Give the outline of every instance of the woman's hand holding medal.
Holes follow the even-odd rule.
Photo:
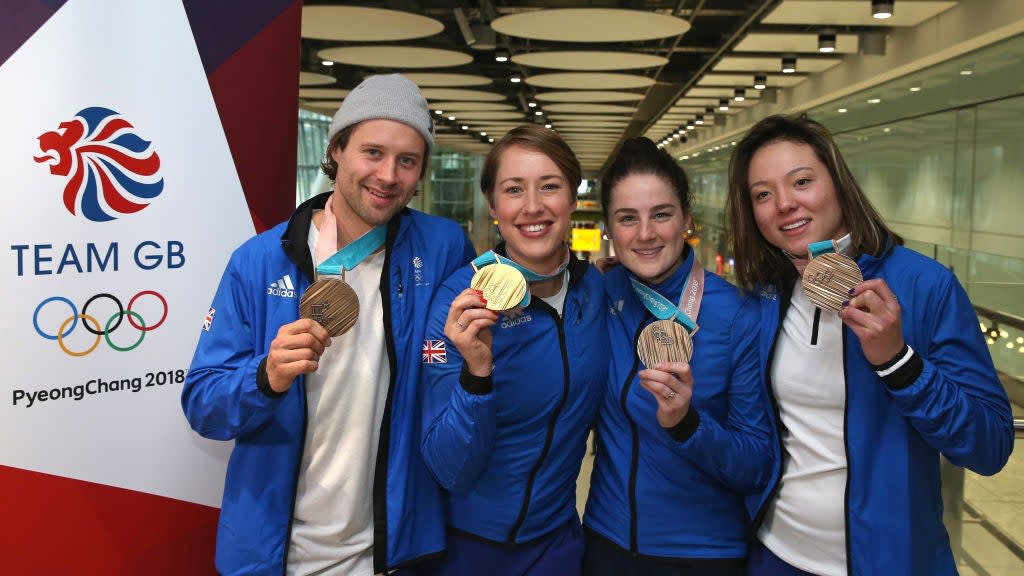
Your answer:
[[[904,344],[901,325],[901,308],[895,295],[883,279],[872,279],[858,284],[852,289],[848,303],[839,312],[841,319],[852,330],[859,340],[866,359],[872,364],[881,365],[891,360],[903,350]]]
[[[689,363],[685,362],[667,362],[655,364],[653,368],[644,369],[638,373],[640,384],[653,395],[659,405],[656,415],[659,423],[663,428],[673,428],[681,422],[688,412],[690,407],[694,382]]]
[[[472,375],[484,377],[490,374],[493,366],[491,327],[497,323],[498,314],[486,308],[487,302],[483,297],[481,291],[469,287],[455,298],[450,308],[445,325],[445,335],[456,347],[463,358],[467,369]]]
[[[266,365],[267,374],[270,386],[276,392],[280,393],[288,390],[297,376],[316,371],[318,367],[320,358],[325,348],[331,344],[331,338],[326,329],[314,320],[306,318],[295,321],[280,327],[275,338],[271,343]]]

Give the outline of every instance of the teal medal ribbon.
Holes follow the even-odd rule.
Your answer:
[[[692,337],[699,328],[695,320],[698,314],[703,293],[704,283],[704,270],[695,254],[690,270],[683,285],[678,306],[660,294],[631,275],[630,280],[635,293],[647,309],[659,320],[672,320],[683,326]]]
[[[823,254],[835,252],[838,252],[836,241],[830,240],[815,242],[808,245],[808,255],[809,259],[812,259]]]
[[[471,263],[472,267],[476,270],[492,264],[502,264],[511,266],[520,272],[528,283],[537,282],[551,279],[563,274],[569,262],[568,256],[556,271],[548,275],[539,274],[521,265],[509,258],[498,255],[492,249],[475,258]],[[518,307],[525,308],[529,305],[531,297],[530,291],[528,289]]]
[[[373,253],[385,243],[387,229],[385,225],[379,225],[370,230],[335,253],[316,266],[317,275],[344,276],[344,271],[353,269],[367,257]]]

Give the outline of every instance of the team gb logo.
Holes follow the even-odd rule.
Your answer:
[[[35,162],[49,164],[50,174],[68,177],[63,196],[64,207],[73,215],[80,214],[90,221],[103,222],[140,211],[162,192],[164,183],[159,174],[160,160],[151,143],[138,135],[131,123],[115,111],[100,107],[89,107],[78,112],[73,119],[60,123],[57,130],[46,132],[37,138],[42,155],[34,156]]]

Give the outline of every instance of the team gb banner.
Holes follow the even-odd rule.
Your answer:
[[[247,91],[258,91],[265,84],[285,86],[285,109],[255,110],[249,121],[287,127],[283,137],[259,142],[276,160],[287,187],[275,189],[286,209],[293,204],[298,23],[298,1],[219,2],[72,0],[0,2],[0,19],[8,20],[0,44],[0,127],[0,166],[8,204],[0,214],[5,240],[0,268],[6,335],[2,352],[5,375],[0,390],[0,506],[3,510],[5,573],[212,573],[212,543],[229,445],[204,441],[189,429],[180,406],[181,388],[199,332],[213,313],[208,304],[231,250],[283,211],[246,199],[271,193],[248,184],[244,149],[231,145],[247,130],[222,119],[252,104],[229,102],[236,78],[247,76]],[[268,67],[255,53],[272,49],[289,55],[289,63]]]

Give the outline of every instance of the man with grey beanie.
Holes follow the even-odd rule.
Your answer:
[[[439,555],[444,549],[444,522],[440,492],[420,457],[421,422],[419,384],[421,362],[446,362],[443,342],[423,341],[428,305],[441,282],[475,255],[467,238],[455,223],[407,209],[434,146],[434,130],[427,103],[414,83],[399,74],[368,77],[347,96],[332,120],[322,169],[334,182],[334,188],[299,205],[290,219],[246,242],[233,254],[214,297],[182,394],[182,405],[191,427],[203,437],[233,441],[217,535],[216,566],[220,574],[282,574],[372,575],[396,570],[415,575],[417,562]]]

